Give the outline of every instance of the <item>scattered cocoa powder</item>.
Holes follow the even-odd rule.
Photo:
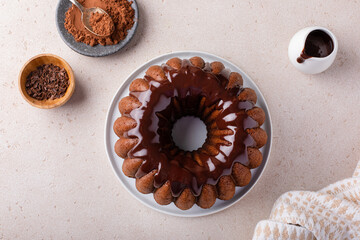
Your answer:
[[[69,78],[67,73],[65,69],[55,65],[51,64],[46,64],[39,66],[36,70],[32,72],[28,75],[26,80],[25,87],[27,94],[31,97],[38,100],[47,100],[51,99],[51,100],[59,98],[65,95],[65,93],[69,85]]]
[[[115,27],[113,22],[110,16],[106,14],[97,12],[93,13],[92,13],[90,17],[90,26],[92,27],[92,31],[101,36],[109,36],[114,31]]]
[[[73,5],[69,9],[66,14],[65,21],[65,27],[69,33],[73,35],[74,39],[78,42],[82,42],[91,46],[94,46],[98,44],[105,45],[113,45],[117,44],[126,37],[129,29],[131,29],[134,23],[134,15],[135,13],[131,6],[132,2],[128,2],[127,0],[79,0],[80,3],[85,7],[89,8],[93,7],[97,7],[101,8],[107,12],[110,16],[114,24],[115,29],[111,35],[106,37],[100,37],[93,34],[86,30],[81,20],[81,12],[77,7]]]

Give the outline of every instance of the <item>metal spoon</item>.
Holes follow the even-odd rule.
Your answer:
[[[111,18],[109,14],[104,10],[98,7],[88,8],[86,8],[80,4],[77,0],[70,0],[81,12],[81,20],[84,25],[85,28],[93,34],[100,37],[105,37],[110,35],[112,34],[104,35],[100,35],[94,32],[90,23],[91,14],[94,13],[99,12],[97,13],[105,14]]]

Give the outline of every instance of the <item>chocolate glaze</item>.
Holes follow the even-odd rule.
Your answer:
[[[239,162],[245,165],[249,164],[246,148],[255,145],[254,139],[243,130],[247,128],[258,127],[258,123],[252,119],[246,114],[246,110],[253,108],[254,104],[250,102],[241,102],[236,98],[241,89],[237,88],[231,89],[226,89],[228,79],[223,75],[214,75],[191,65],[188,61],[184,60],[180,70],[175,70],[164,64],[163,68],[168,80],[160,83],[152,80],[149,76],[144,78],[149,81],[150,86],[149,90],[142,92],[131,92],[132,96],[137,97],[142,103],[141,107],[132,111],[129,115],[137,121],[137,127],[127,132],[127,136],[140,139],[138,143],[128,154],[128,158],[140,158],[145,160],[135,176],[139,178],[155,169],[159,169],[155,177],[154,185],[157,189],[170,179],[172,195],[177,198],[187,186],[197,197],[201,192],[202,186],[206,183],[215,185],[221,176],[230,175],[233,164]],[[178,148],[173,141],[171,134],[173,124],[180,118],[187,115],[196,116],[203,120],[207,126],[208,136],[203,146],[210,144],[220,151],[215,157],[202,148],[192,152],[186,152]],[[232,134],[219,137],[229,142],[228,144],[211,144],[212,135],[210,130],[232,130]],[[219,110],[219,115],[215,118],[216,128],[209,127],[213,122],[208,122],[207,118],[214,110]],[[194,153],[198,154],[202,164],[202,167],[192,158]],[[203,108],[212,109],[205,117]],[[201,99],[205,99],[204,107],[200,105]]]
[[[307,59],[312,57],[316,57],[321,58],[329,56],[332,52],[334,48],[334,45],[332,40],[330,36],[325,32],[321,30],[315,30],[311,32],[310,32],[306,39],[304,48],[297,60],[298,63],[302,63]]]

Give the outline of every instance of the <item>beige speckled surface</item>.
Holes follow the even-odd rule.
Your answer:
[[[115,55],[99,59],[81,56],[69,49],[62,41],[57,32],[54,20],[56,1],[44,0],[0,0],[0,7],[4,13],[0,15],[0,47],[1,51],[0,108],[0,239],[42,239],[91,239],[150,239],[181,239],[185,238],[204,239],[250,239],[257,221],[267,218],[275,200],[283,193],[290,190],[317,190],[333,182],[351,176],[360,155],[360,24],[358,16],[359,1],[197,1],[149,0],[138,1],[141,17],[138,31],[132,42],[122,51]],[[122,82],[133,70],[146,61],[161,54],[182,50],[193,50],[206,51],[228,59],[246,71],[258,85],[267,99],[272,115],[274,134],[272,154],[267,168],[257,185],[241,202],[222,212],[208,217],[189,219],[167,216],[147,208],[130,196],[117,180],[106,157],[103,140],[104,125],[106,112],[111,99]],[[17,77],[23,63],[32,56],[45,52],[53,53],[65,58],[73,68],[77,79],[77,88],[72,99],[62,108],[51,110],[41,110],[32,107],[22,99],[17,87]],[[309,25],[319,25],[327,27],[337,36],[339,43],[338,56],[333,66],[323,74],[310,76],[301,74],[287,60],[287,46],[291,36],[298,30]]]

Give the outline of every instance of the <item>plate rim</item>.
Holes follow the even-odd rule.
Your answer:
[[[109,161],[112,169],[117,178],[121,183],[124,188],[136,199],[146,206],[158,212],[173,216],[189,218],[206,216],[217,213],[226,209],[227,209],[237,203],[249,193],[254,187],[262,176],[268,164],[270,158],[271,152],[272,147],[273,129],[270,111],[267,102],[262,93],[252,78],[239,67],[230,61],[216,55],[207,52],[199,51],[194,51],[189,50],[185,51],[176,51],[160,55],[149,60],[142,64],[129,74],[124,82],[120,86],[115,93],[112,99],[109,107],[107,111],[105,122],[104,140],[106,152]],[[225,63],[229,63],[239,69],[244,76],[251,81],[260,95],[266,110],[268,117],[266,121],[269,127],[268,132],[268,139],[267,146],[268,150],[266,159],[262,159],[266,161],[265,162],[262,169],[252,185],[248,188],[244,194],[237,199],[232,202],[229,202],[227,205],[215,210],[207,209],[208,211],[201,213],[196,214],[185,211],[178,213],[171,212],[158,208],[157,208],[138,197],[127,187],[120,177],[117,168],[110,155],[111,148],[110,138],[107,133],[112,127],[110,120],[110,110],[113,109],[117,102],[116,100],[117,96],[121,90],[127,83],[134,74],[139,71],[145,66],[162,58],[169,57],[176,57],[176,55],[183,55],[181,54],[198,55],[203,55],[212,58],[217,58]]]
[[[94,57],[103,57],[111,55],[116,53],[126,46],[133,38],[136,33],[138,27],[139,17],[139,9],[136,0],[130,0],[133,1],[132,6],[135,12],[134,13],[134,24],[132,28],[127,31],[132,31],[131,34],[128,34],[125,39],[121,40],[118,44],[108,46],[115,46],[119,45],[119,47],[118,48],[114,48],[114,50],[107,52],[102,52],[97,54],[80,50],[67,41],[63,32],[62,31],[60,25],[62,24],[58,21],[59,17],[59,9],[61,4],[64,0],[59,0],[56,7],[55,18],[55,23],[58,33],[65,44],[71,49],[77,53],[83,55],[83,56]],[[87,46],[85,43],[77,42],[74,39],[75,43],[85,44]],[[107,47],[99,44],[97,46]],[[70,0],[68,4],[71,4]],[[66,29],[65,29],[67,33],[68,33]],[[123,44],[121,43],[126,42]]]

